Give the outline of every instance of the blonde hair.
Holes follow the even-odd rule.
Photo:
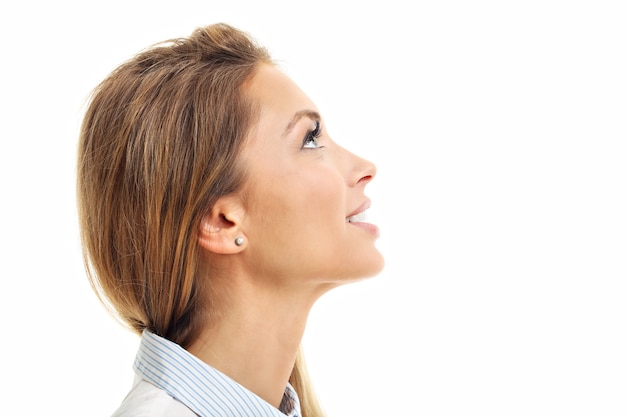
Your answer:
[[[94,89],[84,117],[79,139],[77,194],[80,226],[87,274],[94,290],[110,311],[138,334],[147,329],[184,347],[190,344],[205,320],[210,320],[212,315],[199,299],[204,283],[198,276],[200,253],[197,243],[200,219],[219,198],[239,189],[245,177],[237,162],[239,152],[248,131],[258,115],[243,86],[260,63],[272,63],[269,53],[245,33],[225,24],[215,24],[195,30],[188,38],[175,39],[152,46],[117,68]],[[324,415],[311,389],[300,350],[290,380],[300,397],[303,417],[315,417]]]

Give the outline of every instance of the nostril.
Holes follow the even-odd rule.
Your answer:
[[[365,184],[369,182],[373,179],[373,176],[371,175],[366,175],[362,177],[357,181],[357,184]]]
[[[376,165],[371,162],[367,160],[352,154],[354,158],[351,168],[349,176],[350,180],[350,184],[355,185],[365,185],[371,181],[375,177],[377,172]]]

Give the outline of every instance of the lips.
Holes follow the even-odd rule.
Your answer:
[[[366,210],[370,208],[371,202],[369,199],[362,204],[354,211],[346,217],[346,223],[351,223],[366,222],[367,218]]]
[[[363,222],[367,220],[367,214],[365,210],[356,214],[346,218],[346,222],[349,223],[359,222]]]
[[[346,224],[350,224],[350,227],[354,227],[368,232],[377,239],[380,234],[379,230],[377,226],[366,221],[367,219],[367,215],[366,211],[370,208],[370,201],[368,198],[364,203],[346,217]]]

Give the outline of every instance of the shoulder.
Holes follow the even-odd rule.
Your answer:
[[[196,414],[180,402],[172,397],[163,390],[142,379],[137,379],[132,388],[118,409],[113,413],[112,417],[196,417]]]

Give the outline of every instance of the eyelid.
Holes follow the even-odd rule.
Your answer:
[[[322,132],[322,128],[320,120],[313,120],[315,124],[315,128],[312,130],[307,130],[307,131],[302,143],[302,149],[318,149],[323,147],[317,144],[317,138],[321,137]],[[313,147],[306,145],[311,142],[315,142],[315,146]]]
[[[315,127],[312,132],[311,132],[314,137],[318,137],[321,136],[322,130],[322,128],[320,120],[313,120],[315,124]]]

